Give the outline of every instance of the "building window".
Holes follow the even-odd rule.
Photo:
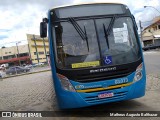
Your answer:
[[[8,52],[5,52],[6,55]]]
[[[17,57],[14,55],[10,55],[8,56],[4,56],[3,58],[4,60],[11,59]]]
[[[153,30],[156,31],[157,30],[157,26],[153,27]]]
[[[43,55],[45,53],[43,52],[39,52],[39,55]]]
[[[22,53],[18,55],[21,57],[29,56],[29,54],[27,53]]]
[[[149,32],[151,32],[150,28],[148,31]]]
[[[37,55],[36,51],[35,53],[34,51],[34,55]]]
[[[160,29],[160,25],[158,25],[158,29]]]

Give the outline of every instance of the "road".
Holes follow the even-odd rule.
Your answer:
[[[146,70],[147,74],[159,74],[160,72],[160,51],[145,51],[144,54],[144,58],[146,65]]]
[[[19,111],[58,111],[62,112],[58,109],[55,93],[54,92],[52,79],[50,70],[49,72],[44,72],[26,75],[10,78],[4,79],[0,81],[0,111],[8,110]],[[95,106],[78,109],[71,110],[71,111],[68,116],[77,116],[76,114],[71,112],[79,111],[82,111],[88,114],[93,114],[96,116],[95,110],[110,111],[160,111],[160,93],[159,95],[160,87],[160,61],[160,53],[154,52],[144,52],[144,56],[146,65],[147,75],[147,81],[146,94],[144,97],[132,100],[118,102],[106,104]],[[79,112],[78,117],[75,119],[81,119],[82,116],[83,118],[83,113]],[[100,112],[99,115],[102,116],[105,114]],[[98,119],[102,119],[100,118],[95,117]],[[147,119],[145,118],[140,118],[143,119]],[[49,119],[51,118],[47,118],[45,119]],[[151,118],[146,118],[149,119]]]

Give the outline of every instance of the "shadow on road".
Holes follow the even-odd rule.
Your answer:
[[[85,117],[91,117],[96,116],[94,117],[101,116],[106,116],[106,114],[108,114],[112,112],[125,112],[123,113],[131,111],[135,112],[138,111],[146,111],[149,106],[146,106],[146,105],[135,100],[130,100],[126,101],[123,101],[111,103],[98,105],[89,107],[75,109],[71,109],[55,111],[56,116],[64,116],[68,117],[70,116],[83,117],[87,116]],[[143,109],[144,108],[146,109]]]

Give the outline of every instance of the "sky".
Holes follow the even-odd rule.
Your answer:
[[[42,20],[42,18],[47,17],[47,13],[48,9],[50,9],[56,6],[67,5],[80,3],[89,2],[119,2],[119,0],[0,0],[0,47],[4,46],[6,47],[11,46],[15,46],[17,42],[21,41],[20,45],[23,44],[27,44],[27,39],[26,34],[34,34],[39,35],[39,24]],[[150,24],[151,24],[153,18],[159,15],[160,15],[159,10],[160,12],[160,0],[120,0],[129,7],[132,13],[135,17],[136,19],[137,25],[139,25],[139,21],[142,21],[142,26],[146,26]],[[155,8],[149,7],[145,8],[142,6],[152,6]],[[157,10],[153,9],[156,8]]]

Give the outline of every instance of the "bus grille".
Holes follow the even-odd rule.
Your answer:
[[[118,71],[109,73],[106,74],[105,72],[101,73],[92,74],[88,75],[84,74],[78,75],[76,81],[79,82],[92,82],[96,81],[107,80],[112,79],[125,77],[131,74],[133,72],[128,71],[128,69],[124,70],[117,72]]]
[[[117,100],[125,98],[125,96],[126,96],[128,92],[126,91],[124,92],[120,92],[114,93],[114,96],[113,97],[105,98],[98,98],[98,96],[95,96],[85,97],[85,101],[88,103],[95,104],[93,103],[97,103],[100,102],[98,103],[103,102],[108,102]]]

